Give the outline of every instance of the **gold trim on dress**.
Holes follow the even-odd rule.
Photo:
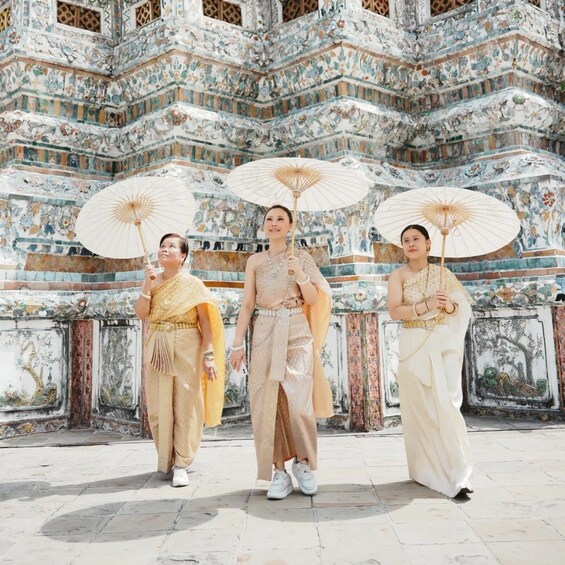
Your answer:
[[[182,329],[191,329],[199,327],[198,323],[174,322],[151,322],[149,325],[150,330],[154,330],[168,332],[177,330]]]
[[[445,316],[442,312],[438,315],[430,318],[425,319],[403,320],[402,323],[402,327],[409,329],[415,328],[426,329],[432,329],[438,325],[444,324],[446,323]]]

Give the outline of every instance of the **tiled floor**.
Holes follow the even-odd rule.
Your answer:
[[[190,486],[176,489],[154,471],[156,459],[152,442],[85,430],[44,434],[0,442],[0,562],[26,565],[73,564],[290,564],[451,564],[560,565],[565,563],[565,424],[547,424],[543,422],[468,418],[475,467],[473,478],[475,492],[469,501],[453,501],[408,480],[401,431],[397,429],[368,434],[320,433],[319,495],[309,499],[296,491],[283,501],[268,501],[264,495],[268,484],[255,482],[255,460],[249,425],[228,426],[208,433],[192,468]]]

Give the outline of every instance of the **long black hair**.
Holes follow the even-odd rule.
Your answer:
[[[426,240],[430,240],[430,237],[428,232],[426,228],[425,227],[418,224],[413,224],[405,227],[402,231],[400,236],[400,240],[402,243],[402,239],[405,232],[411,229],[414,229],[418,231],[424,236]]]

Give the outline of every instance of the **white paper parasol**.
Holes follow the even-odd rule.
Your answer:
[[[109,186],[92,197],[82,208],[77,218],[76,227],[77,237],[84,247],[101,256],[113,258],[131,258],[144,256],[148,263],[148,249],[156,250],[160,239],[164,234],[170,232],[184,234],[192,221],[196,210],[196,203],[188,187],[176,180],[162,177],[133,177]]]
[[[227,178],[228,187],[241,198],[259,205],[266,206],[281,204],[293,210],[296,219],[296,211],[322,211],[342,208],[355,204],[368,194],[369,187],[367,182],[360,172],[346,168],[332,162],[298,157],[264,159],[247,163],[231,171]],[[291,239],[291,252],[293,252],[296,222],[295,218]]]
[[[412,224],[420,224],[428,230],[431,240],[430,256],[441,257],[442,267],[445,256],[456,258],[478,256],[492,252],[506,245],[516,237],[520,228],[520,222],[515,212],[500,200],[482,193],[466,189],[449,187],[428,187],[411,190],[391,197],[379,205],[375,214],[375,221],[378,231],[390,242],[401,247],[400,234],[405,227]]]

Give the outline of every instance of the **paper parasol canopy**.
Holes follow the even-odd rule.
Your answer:
[[[77,237],[84,247],[101,256],[112,258],[131,258],[143,256],[148,260],[148,252],[157,249],[161,237],[167,233],[178,233],[183,236],[193,220],[196,209],[196,203],[188,187],[176,180],[163,177],[134,177],[108,186],[88,200],[79,213],[76,224]]]
[[[337,209],[353,205],[366,196],[369,190],[368,183],[360,172],[346,168],[332,162],[298,157],[283,157],[258,160],[236,167],[228,176],[227,181],[230,190],[243,199],[267,207],[276,204],[281,204],[293,210],[295,218],[291,238],[291,251],[294,247],[295,230],[297,222],[296,211],[324,211]]]
[[[443,257],[457,258],[483,255],[497,250],[506,245],[516,237],[520,228],[520,222],[515,212],[507,205],[495,198],[476,191],[466,189],[449,187],[427,187],[407,191],[389,198],[379,205],[375,214],[375,221],[378,231],[390,242],[401,247],[400,234],[405,227],[412,224],[419,224],[426,228],[430,234],[431,244],[430,256]]]

